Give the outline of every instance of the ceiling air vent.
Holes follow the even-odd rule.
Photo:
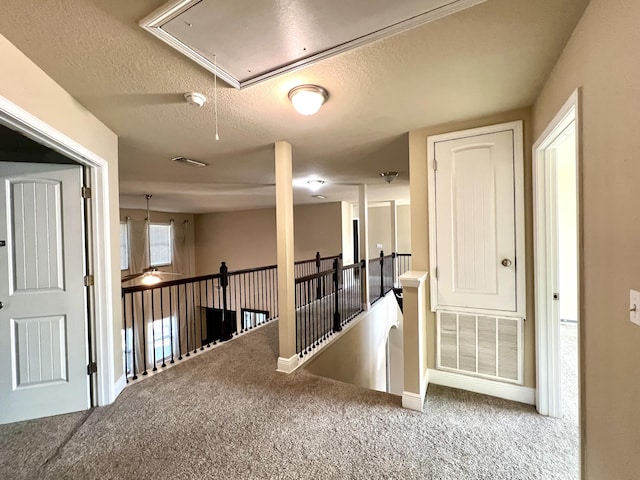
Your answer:
[[[181,163],[195,167],[201,168],[204,167],[208,166],[208,164],[182,156],[179,156],[171,159],[174,162]]]

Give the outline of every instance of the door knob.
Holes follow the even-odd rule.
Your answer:
[[[511,266],[512,263],[510,259],[506,259],[506,258],[502,260],[501,263],[504,267],[508,267]]]
[[[1,310],[4,306],[2,302],[0,300],[0,308]]]

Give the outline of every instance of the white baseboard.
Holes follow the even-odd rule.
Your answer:
[[[297,367],[299,362],[299,358],[297,354],[294,354],[292,357],[288,358],[279,357],[278,360],[277,371],[289,374],[293,372]]]
[[[465,390],[532,405],[535,405],[535,389],[527,387],[494,381],[481,378],[448,372],[440,370],[428,369],[428,383]]]
[[[417,394],[405,391],[403,391],[402,398],[402,407],[408,409],[421,412],[423,411],[423,406],[424,398]]]
[[[124,373],[114,384],[112,394],[111,403],[115,400],[126,387],[127,383],[126,380],[126,376]]]

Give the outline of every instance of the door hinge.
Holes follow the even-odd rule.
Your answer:
[[[85,287],[94,286],[94,276],[89,274],[90,275],[85,275],[84,280],[84,285]]]
[[[83,199],[90,199],[92,196],[91,188],[89,187],[83,186],[81,190],[81,195]]]
[[[96,362],[92,362],[88,364],[87,369],[87,374],[89,375],[96,374],[97,372],[97,364]]]
[[[437,171],[437,161],[435,158],[433,161],[433,170],[436,171]]]
[[[435,270],[435,278],[438,279],[438,267],[436,267]]]

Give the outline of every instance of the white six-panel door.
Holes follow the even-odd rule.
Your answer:
[[[524,226],[522,202],[522,150],[520,122],[438,136],[429,138],[430,180],[430,254],[432,282],[432,309],[478,312],[499,312],[503,315],[524,316]]]
[[[0,356],[0,424],[87,409],[90,405],[87,366],[88,351],[84,278],[84,245],[80,166],[0,162],[0,240],[6,242],[0,248]]]

